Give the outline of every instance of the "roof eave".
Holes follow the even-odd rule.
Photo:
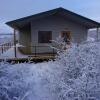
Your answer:
[[[53,15],[54,13],[56,13],[56,12],[61,12],[64,11],[66,13],[72,14],[72,16],[75,16],[78,17],[79,19],[83,19],[86,22],[86,21],[92,24],[90,26],[88,26],[88,28],[99,28],[100,27],[100,23],[97,22],[90,19],[82,16],[73,12],[72,12],[60,7],[60,8],[57,8],[49,11],[43,12],[42,13],[35,14],[36,15],[28,16],[28,17],[20,18],[21,19],[13,20],[13,21],[10,21],[5,24],[9,25],[10,27],[15,28],[15,27],[18,27],[18,24],[25,21],[25,20],[28,20],[28,21],[34,17],[36,18],[37,16],[42,16],[43,15],[43,16],[50,16],[50,15]],[[39,17],[38,18],[39,18]],[[86,26],[87,27],[87,26]]]

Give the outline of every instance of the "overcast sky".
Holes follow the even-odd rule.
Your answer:
[[[3,33],[7,33],[12,32],[12,29],[6,25],[5,26],[5,22],[16,19],[27,16],[37,13],[49,10],[55,8],[62,7],[75,12],[82,15],[94,20],[100,22],[100,0],[0,0],[1,1],[0,4],[0,33],[5,32]]]

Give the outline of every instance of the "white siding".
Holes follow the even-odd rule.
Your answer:
[[[31,22],[31,39],[32,45],[35,45],[42,46],[47,44],[38,43],[38,31],[52,31],[52,39],[54,40],[58,37],[61,32],[67,30],[71,32],[72,42],[75,42],[73,43],[80,41],[85,41],[87,38],[87,30],[84,26],[80,25],[79,24],[63,18],[55,16],[51,16],[51,17],[46,18],[34,21]],[[40,48],[39,50],[41,51]],[[33,48],[32,50],[34,50]]]

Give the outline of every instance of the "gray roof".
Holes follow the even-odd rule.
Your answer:
[[[57,16],[61,15],[59,16],[64,17],[72,21],[80,24],[84,26],[89,29],[91,28],[95,28],[100,27],[100,23],[99,23],[88,18],[84,17],[80,15],[70,11],[60,7],[61,8],[58,8],[44,12],[29,16],[25,17],[15,20],[8,22],[6,24],[14,28],[20,28],[26,25],[26,26],[29,25],[32,20],[35,20],[47,17],[53,15],[59,15]]]

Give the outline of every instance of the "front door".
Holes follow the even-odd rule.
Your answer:
[[[63,42],[67,43],[65,44],[70,44],[71,40],[71,35],[70,31],[62,31],[61,34],[61,38],[63,38]]]

